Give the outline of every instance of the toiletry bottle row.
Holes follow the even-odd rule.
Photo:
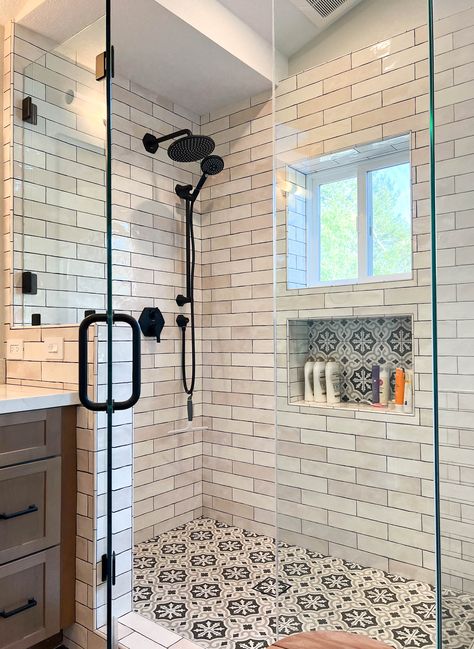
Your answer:
[[[315,361],[309,360],[305,363],[304,370],[304,383],[305,387],[304,394],[304,400],[322,404],[324,403],[335,404],[341,402],[341,373],[340,364],[336,361],[330,358],[327,362],[319,358]]]
[[[413,406],[413,371],[397,367],[395,371],[395,383],[394,406],[396,411],[412,412]],[[374,407],[388,406],[390,399],[390,371],[388,366],[373,365],[371,378],[372,386],[372,403]]]

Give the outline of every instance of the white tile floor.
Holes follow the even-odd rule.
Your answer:
[[[162,626],[156,622],[148,620],[135,612],[131,612],[118,619],[118,633],[119,649],[201,649],[203,648]],[[104,626],[98,633],[105,638],[105,629]]]

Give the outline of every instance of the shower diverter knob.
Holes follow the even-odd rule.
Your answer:
[[[160,336],[165,324],[164,318],[159,308],[152,307],[150,308],[144,308],[140,316],[138,321],[142,332],[145,337],[156,337],[158,343],[160,340]]]

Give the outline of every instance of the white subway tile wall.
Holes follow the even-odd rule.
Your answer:
[[[425,434],[432,422],[429,242],[427,55],[426,28],[420,27],[393,38],[404,46],[381,50],[378,44],[282,81],[277,92],[277,177],[283,181],[277,190],[277,376],[278,384],[277,501],[279,534],[282,539],[412,577],[433,581],[432,437]],[[269,109],[269,100],[259,97],[238,108],[202,117],[206,132],[217,135],[228,174],[216,177],[202,196],[203,280],[208,321],[204,323],[204,365],[208,372],[210,392],[205,394],[204,415],[210,417],[210,425],[204,436],[204,514],[247,528],[269,533],[273,524],[274,498],[274,445],[272,429],[272,322],[271,195],[271,133],[254,126]],[[286,260],[295,265],[286,252],[286,215],[294,215],[287,184],[296,182],[288,167],[309,157],[408,132],[412,133],[413,223],[414,271],[412,280],[317,290],[286,290]],[[409,314],[414,318],[415,416],[407,418],[395,415],[318,411],[288,405],[287,386],[286,320],[290,318],[305,318]],[[458,578],[472,571],[467,553],[446,571],[448,584],[462,585]],[[467,247],[466,231],[456,235],[447,213],[439,242],[452,238]],[[453,183],[437,184],[440,204],[453,191]],[[246,172],[251,182],[234,187],[233,180]],[[462,101],[461,89],[453,86],[450,102]],[[449,212],[459,208],[458,197],[449,196]],[[452,313],[453,290],[445,293]],[[468,486],[457,493],[466,500]],[[471,317],[468,309],[458,317]],[[464,25],[460,17],[456,30]]]
[[[419,305],[430,303],[429,258],[422,268],[418,263],[411,280],[378,284],[343,286],[317,290],[288,290],[286,284],[287,266],[287,196],[281,184],[277,189],[277,272],[278,382],[277,506],[280,538],[288,542],[302,544],[318,551],[414,578],[432,581],[434,539],[432,535],[433,496],[423,491],[422,476],[429,482],[433,472],[429,456],[430,443],[400,438],[398,432],[412,429],[414,438],[418,425],[431,422],[429,387],[424,386],[424,408],[420,408],[420,376],[418,365],[426,332],[418,327],[429,315],[429,308],[422,312]],[[316,154],[326,154],[393,135],[412,132],[413,223],[426,214],[426,205],[419,173],[428,163],[427,132],[429,124],[426,97],[429,88],[426,72],[417,76],[414,63],[426,60],[428,53],[426,38],[416,44],[414,29],[403,35],[404,47],[394,54],[381,55],[377,45],[300,74],[293,81],[277,91],[277,106],[294,107],[296,118],[277,117],[277,167],[279,171]],[[416,374],[415,415],[404,420],[397,415],[295,407],[288,403],[286,320],[295,318],[346,317],[362,315],[390,315],[398,313],[410,314],[414,320],[413,356]],[[414,227],[413,246],[416,256],[429,230],[429,222]],[[412,508],[412,496],[420,498],[426,512],[424,516]],[[394,88],[404,88],[405,97],[394,100]],[[290,386],[299,373],[291,362]],[[392,494],[401,492],[405,499],[393,501]],[[332,95],[342,93],[333,104]],[[419,84],[407,87],[416,78]],[[388,426],[393,438],[388,442]]]
[[[147,131],[159,136],[186,128],[199,133],[199,117],[126,80],[115,79],[113,89],[113,112],[112,125],[113,187],[112,194],[114,227],[113,248],[114,308],[119,311],[131,312],[137,319],[144,307],[160,307],[166,323],[159,343],[153,338],[142,338],[142,396],[134,411],[133,452],[134,542],[146,540],[202,514],[202,388],[201,315],[202,310],[200,221],[199,208],[195,216],[197,256],[195,285],[197,336],[197,390],[193,397],[195,417],[190,427],[186,418],[186,398],[181,381],[181,333],[174,320],[181,309],[176,305],[176,296],[185,290],[185,272],[184,257],[185,245],[183,204],[173,191],[176,183],[191,184],[197,180],[198,164],[174,164],[167,155],[167,146],[160,147],[155,155],[146,152],[141,139]],[[190,368],[190,353],[186,360]]]
[[[443,581],[446,586],[468,592],[474,592],[474,569],[472,540],[474,535],[473,499],[474,493],[474,426],[473,422],[474,400],[474,372],[472,360],[474,337],[474,306],[472,299],[473,250],[471,244],[473,229],[472,192],[473,164],[471,144],[474,134],[474,68],[473,64],[474,38],[474,11],[470,10],[435,23],[436,40],[443,45],[436,50],[435,64],[438,77],[443,77],[443,83],[436,86],[437,159],[436,179],[437,238],[439,250],[438,272],[439,292],[439,331],[438,349],[441,372],[440,377],[440,457],[443,563]],[[429,533],[431,524],[425,511],[417,507],[422,516],[425,528]],[[431,495],[431,481],[423,480],[423,494]],[[425,168],[423,199],[429,184],[429,169]],[[420,375],[420,381],[426,387],[429,379],[424,373]],[[426,457],[429,461],[432,456],[431,448],[426,448]],[[423,355],[429,354],[429,345],[423,347]],[[427,541],[419,538],[420,548]]]

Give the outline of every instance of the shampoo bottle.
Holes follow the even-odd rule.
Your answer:
[[[304,401],[313,401],[314,397],[313,388],[313,373],[314,363],[312,360],[308,359],[304,366]]]
[[[387,406],[389,401],[390,395],[390,374],[388,365],[384,365],[381,369],[380,376],[380,404],[383,406]]]
[[[323,359],[317,358],[314,364],[313,373],[314,401],[318,403],[326,403],[327,399],[326,390],[326,374],[325,376],[326,363]]]
[[[326,375],[326,383],[327,403],[335,404],[341,402],[341,372],[339,363],[330,358],[326,365],[325,373]]]
[[[404,401],[404,411],[410,413],[413,411],[413,370],[407,370],[405,373]]]

